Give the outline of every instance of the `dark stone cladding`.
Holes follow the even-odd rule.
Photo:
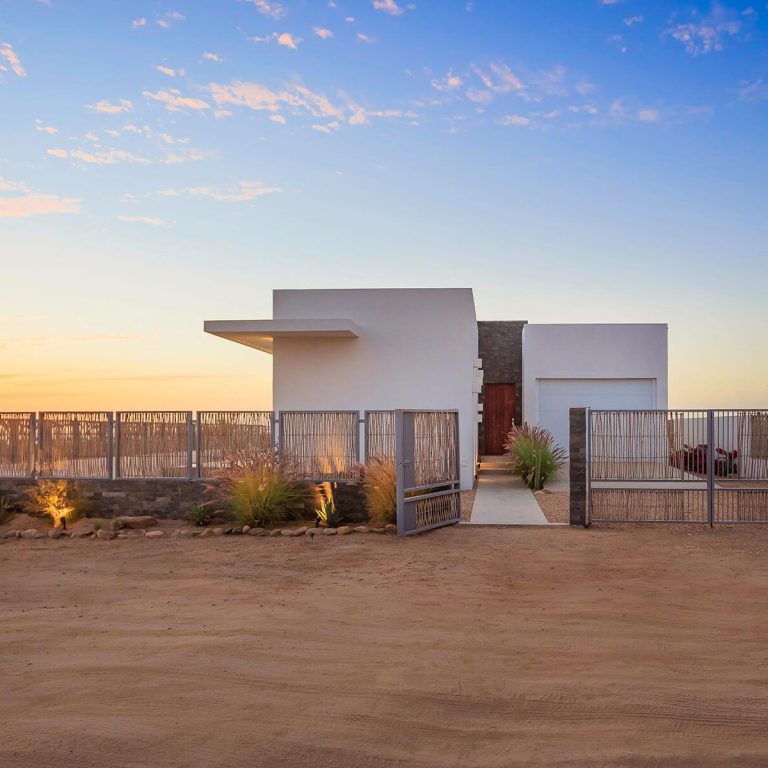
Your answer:
[[[570,465],[569,473],[570,485],[570,524],[574,526],[584,526],[588,525],[587,512],[587,413],[586,408],[570,408],[569,415],[570,439],[569,443]]]
[[[479,358],[483,361],[484,383],[509,383],[515,385],[515,423],[522,423],[523,358],[522,353],[522,333],[527,321],[478,321]],[[482,454],[484,440],[483,425],[481,421],[479,425],[479,446]],[[479,399],[482,402],[482,393]]]

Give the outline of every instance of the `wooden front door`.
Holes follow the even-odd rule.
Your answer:
[[[505,452],[504,445],[508,433],[513,425],[515,409],[515,384],[484,384],[483,389],[483,413],[484,441],[483,454],[488,455],[501,455]]]

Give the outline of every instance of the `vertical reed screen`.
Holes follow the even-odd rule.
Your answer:
[[[0,477],[25,477],[30,475],[34,468],[34,458],[33,454],[34,440],[34,413],[26,412],[0,412]]]
[[[297,472],[308,479],[319,481],[345,480],[354,478],[359,460],[359,413],[346,411],[285,411],[280,413],[279,443],[281,455],[290,461]]]
[[[395,411],[366,411],[366,463],[373,461],[395,461]]]
[[[433,497],[421,499],[417,497],[408,503],[414,504],[415,511],[416,527],[421,528],[456,522],[461,517],[461,498],[459,492],[455,492]]]
[[[39,416],[39,461],[38,472],[41,477],[72,478],[105,478],[110,476],[112,429],[112,414],[108,412],[41,412]]]
[[[272,444],[272,411],[206,411],[198,413],[198,423],[199,427],[197,460],[201,477],[210,476],[211,472],[224,467],[232,456],[239,454],[253,454],[269,449]]]
[[[457,480],[458,414],[450,411],[418,411],[413,414],[414,436],[414,452],[413,461],[415,486],[420,486]]]
[[[137,478],[188,477],[191,465],[191,412],[181,411],[151,411],[149,412],[118,412],[117,417],[117,431],[118,437],[116,449],[118,460],[120,477]]]

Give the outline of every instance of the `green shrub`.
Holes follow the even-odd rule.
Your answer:
[[[231,459],[228,466],[214,475],[207,488],[214,501],[228,509],[240,524],[263,527],[282,520],[304,507],[307,491],[306,486],[295,473],[292,468],[270,449],[252,454],[238,454]]]
[[[75,498],[71,497],[68,491],[66,482],[62,480],[55,481],[51,480],[41,480],[27,490],[25,507],[29,513],[49,517],[56,527],[60,527],[67,523],[75,522],[82,514],[82,509]]]
[[[550,431],[542,427],[529,425],[525,423],[520,427],[514,426],[507,436],[505,448],[512,461],[512,471],[523,479],[527,487],[533,490],[541,490],[546,482],[566,460],[566,451],[556,443]]]
[[[185,515],[185,519],[188,524],[195,526],[204,526],[209,524],[214,518],[214,513],[211,507],[204,504],[197,504],[190,508]]]
[[[390,523],[395,524],[397,517],[396,467],[393,460],[372,460],[366,468],[363,478],[363,490],[370,521],[378,528]]]
[[[315,511],[318,524],[323,527],[336,528],[343,522],[342,515],[337,511],[334,499],[332,487],[330,483],[323,483],[320,487],[320,504]]]

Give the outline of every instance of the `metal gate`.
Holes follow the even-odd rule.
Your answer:
[[[397,528],[400,537],[459,522],[461,516],[459,434],[459,416],[456,410],[444,411],[396,410],[395,415],[395,440],[397,483]]]
[[[768,523],[768,410],[730,410],[587,411],[587,522],[599,522],[732,524],[737,523]]]

